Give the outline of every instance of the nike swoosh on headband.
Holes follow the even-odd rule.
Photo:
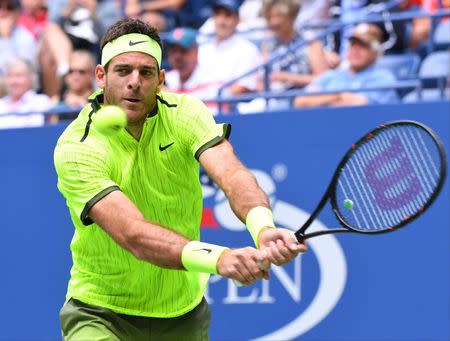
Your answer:
[[[145,40],[139,41],[134,42],[130,40],[129,42],[129,46],[133,46],[138,44],[146,42]]]

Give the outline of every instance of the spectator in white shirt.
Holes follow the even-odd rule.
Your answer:
[[[40,126],[45,123],[45,117],[42,113],[46,111],[52,107],[52,103],[50,99],[47,95],[37,94],[35,90],[37,88],[38,78],[37,73],[33,65],[27,59],[18,58],[6,63],[5,81],[6,85],[7,95],[0,99],[0,128],[12,128],[21,127]]]
[[[213,38],[199,47],[199,64],[206,69],[211,81],[216,82],[221,85],[238,78],[253,69],[261,63],[261,57],[257,47],[248,40],[240,36],[236,29],[239,22],[239,8],[240,2],[236,0],[217,0],[213,6],[213,19],[215,30]],[[257,90],[257,74],[253,73],[245,77],[241,78],[231,85],[223,94],[228,95],[236,95]]]

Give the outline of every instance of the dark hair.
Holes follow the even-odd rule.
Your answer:
[[[21,9],[21,5],[20,0],[0,0],[0,5],[1,7],[5,7],[9,10],[19,10]]]
[[[148,36],[157,42],[162,49],[162,44],[161,39],[158,32],[156,28],[138,19],[125,18],[118,21],[107,29],[101,40],[100,45],[100,51],[102,51],[103,47],[109,42],[114,40],[121,36],[132,33],[138,33],[143,34]]]
[[[381,35],[380,40],[381,43],[386,42],[389,38],[390,35],[386,27],[386,25],[387,24],[379,22],[381,23],[373,23],[373,25],[377,26],[377,27],[380,31]]]

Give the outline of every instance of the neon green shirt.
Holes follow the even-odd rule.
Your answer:
[[[201,101],[189,96],[162,92],[158,94],[156,113],[148,118],[139,141],[135,139],[124,129],[113,137],[102,136],[91,124],[91,117],[101,105],[104,93],[100,89],[90,97],[91,104],[87,105],[61,135],[55,149],[54,160],[58,178],[58,188],[65,197],[75,229],[71,245],[73,262],[66,300],[72,297],[89,304],[105,307],[117,312],[132,315],[158,317],[172,317],[181,315],[193,309],[202,299],[209,275],[178,270],[165,269],[136,258],[128,251],[120,246],[100,227],[89,218],[89,209],[97,202],[112,191],[120,190],[130,198],[140,210],[147,220],[171,229],[193,240],[199,240],[202,203],[198,157],[206,149],[218,143],[229,135],[229,125],[216,123],[206,107]]]

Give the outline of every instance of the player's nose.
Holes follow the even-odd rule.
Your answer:
[[[132,89],[135,90],[140,88],[141,82],[140,75],[138,70],[133,70],[130,74],[127,80],[128,81],[127,84],[128,89]]]

